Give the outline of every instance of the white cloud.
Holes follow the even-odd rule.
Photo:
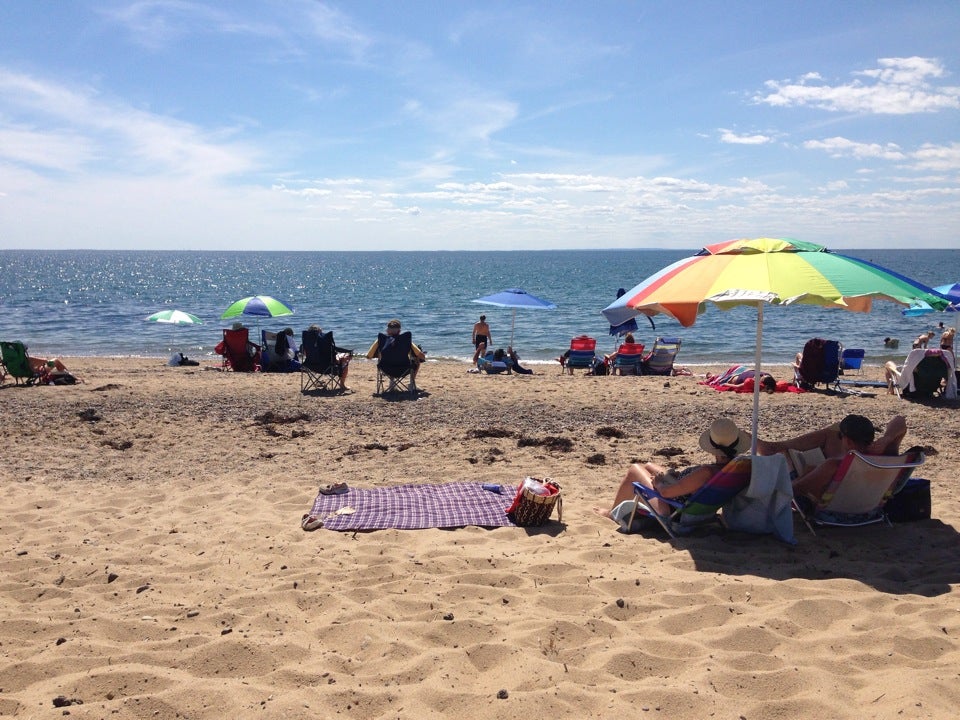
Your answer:
[[[813,140],[803,143],[804,148],[816,150],[823,150],[833,157],[853,157],[858,159],[875,158],[887,160],[903,160],[906,156],[894,142],[883,145],[875,143],[860,143],[841,137],[834,137],[823,140]]]
[[[739,135],[730,130],[720,128],[720,138],[721,142],[729,144],[752,145],[758,145],[767,144],[773,142],[773,138],[768,136],[759,134],[749,135]]]
[[[930,144],[926,144],[910,155],[914,161],[913,167],[919,170],[946,171],[953,171],[960,170],[960,143],[953,143],[947,146],[938,146]]]
[[[251,170],[255,164],[255,153],[239,144],[223,142],[221,136],[230,134],[229,130],[208,132],[187,123],[133,108],[122,103],[105,99],[90,89],[77,90],[0,68],[0,95],[3,99],[0,133],[15,134],[18,142],[0,143],[0,160],[35,164],[39,167],[76,171],[97,167],[136,174],[149,173],[165,173],[178,176],[221,177]],[[42,157],[35,151],[40,144],[47,145]],[[15,116],[20,119],[17,125],[4,121]],[[59,125],[72,125],[70,132],[58,129]]]
[[[936,145],[928,143],[913,151],[905,151],[894,143],[881,144],[873,143],[861,143],[841,137],[835,137],[822,140],[813,140],[803,143],[804,149],[821,150],[836,158],[849,157],[860,159],[877,159],[897,162],[903,167],[919,171],[929,171],[940,172],[960,170],[960,142],[947,145]]]
[[[884,58],[877,61],[880,67],[854,73],[868,81],[857,79],[847,83],[832,85],[826,84],[817,73],[808,73],[796,81],[767,81],[768,92],[755,94],[754,101],[776,107],[813,107],[831,111],[883,114],[904,114],[934,112],[950,109],[960,109],[960,87],[945,85],[934,86],[930,81],[945,76],[944,66],[938,60],[918,57],[904,58]]]

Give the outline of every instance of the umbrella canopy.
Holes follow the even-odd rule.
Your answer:
[[[956,312],[960,311],[960,283],[956,283],[936,286],[932,289],[947,298],[951,304],[944,309],[947,311]],[[934,308],[922,301],[918,301],[902,311],[902,314],[909,317],[916,316],[921,316],[929,313],[934,312]]]
[[[517,308],[538,309],[557,309],[555,304],[537,297],[519,288],[509,288],[497,293],[473,300],[472,302],[510,308],[513,309],[510,346],[513,344],[515,321]]]
[[[179,310],[165,310],[153,314],[144,319],[145,321],[157,323],[180,325],[203,324],[203,321],[198,317],[192,314]]]
[[[672,264],[636,286],[602,311],[611,325],[620,324],[636,314],[666,314],[687,327],[692,326],[708,301],[722,308],[744,305],[756,306],[758,313],[754,370],[759,374],[761,362],[763,304],[805,304],[869,312],[874,299],[882,299],[906,305],[922,300],[938,310],[946,307],[948,301],[920,283],[868,262],[831,252],[822,246],[788,239],[759,238],[733,240],[708,246],[695,255]],[[760,385],[758,381],[754,384],[753,431],[753,453],[756,448]]]
[[[293,314],[293,309],[286,304],[272,297],[259,295],[244,298],[231,304],[221,316],[222,320],[238,317],[242,315],[257,317],[278,317]]]

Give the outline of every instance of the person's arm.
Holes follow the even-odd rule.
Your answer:
[[[662,497],[669,498],[679,497],[690,494],[701,488],[713,475],[716,471],[713,466],[701,466],[695,470],[686,474],[677,482],[660,488],[656,475],[653,479],[653,486]]]
[[[473,327],[472,334],[472,341],[471,339],[472,344],[476,345],[477,329],[477,325],[476,323]]]
[[[367,358],[370,359],[374,358],[378,354],[379,348],[379,339],[376,339],[370,347],[366,355]]]
[[[418,345],[411,343],[411,350],[416,358],[420,361],[424,361],[426,357],[422,350],[420,349]]]
[[[841,458],[830,458],[792,482],[794,495],[805,495],[818,502],[841,462]]]
[[[757,450],[759,455],[771,455],[784,452],[789,449],[802,450],[808,450],[818,447],[824,450],[824,456],[830,455],[826,450],[834,445],[831,441],[835,438],[839,441],[839,422],[831,425],[788,440],[780,441],[768,441],[757,438]]]
[[[894,456],[899,454],[900,445],[907,431],[906,420],[904,416],[898,415],[891,419],[888,423],[883,434],[874,441],[866,450],[866,454],[873,455],[883,455]]]

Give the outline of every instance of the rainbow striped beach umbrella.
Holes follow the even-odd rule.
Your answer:
[[[689,328],[710,303],[722,308],[747,305],[756,307],[758,314],[755,359],[755,371],[760,372],[764,304],[802,304],[840,308],[857,312],[869,312],[875,299],[887,300],[906,306],[922,301],[939,310],[950,302],[932,289],[902,275],[869,262],[832,252],[820,245],[788,239],[760,238],[732,240],[708,246],[695,255],[671,264],[640,283],[602,311],[610,325],[617,325],[636,315],[666,314]],[[755,383],[753,421],[754,453],[757,434],[760,383]]]

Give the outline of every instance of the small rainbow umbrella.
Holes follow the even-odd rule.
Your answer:
[[[928,287],[895,272],[869,262],[832,252],[820,245],[788,239],[759,238],[732,240],[708,246],[695,255],[669,265],[630,290],[601,312],[611,325],[617,325],[638,314],[653,315],[662,313],[672,317],[686,327],[692,326],[708,302],[722,308],[744,305],[756,306],[758,313],[754,370],[759,374],[761,363],[763,304],[803,304],[839,308],[859,312],[870,312],[874,298],[886,300],[908,306],[922,300],[938,311],[946,306],[949,301]],[[754,383],[753,432],[753,454],[756,449],[760,382]]]

